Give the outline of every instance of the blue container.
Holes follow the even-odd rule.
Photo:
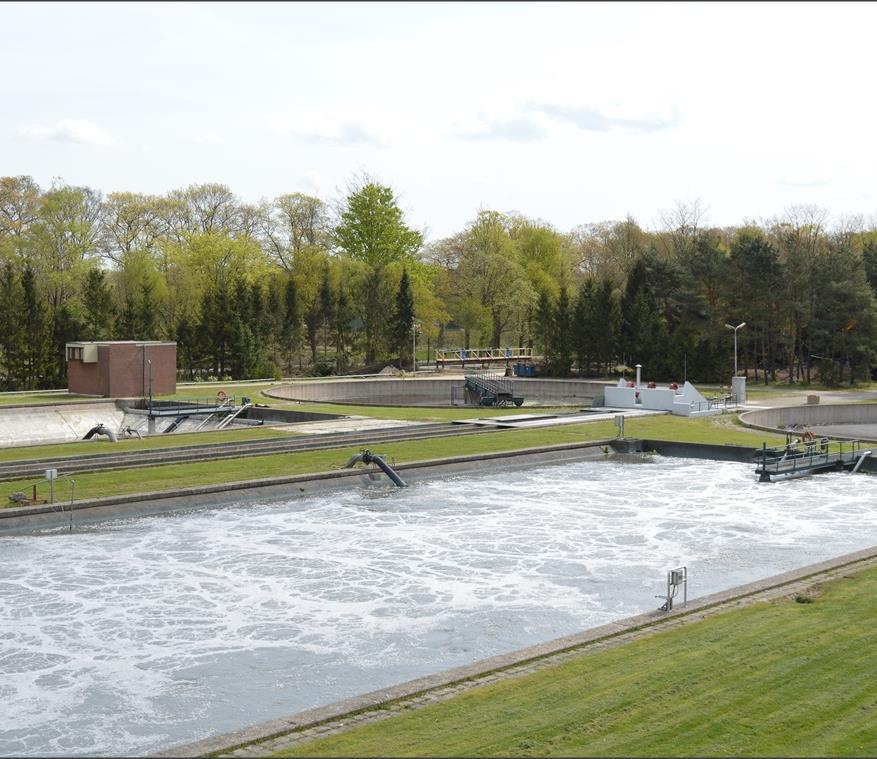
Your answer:
[[[535,365],[525,365],[525,377],[535,377]]]

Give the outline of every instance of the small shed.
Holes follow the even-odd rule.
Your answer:
[[[156,341],[97,341],[93,342],[73,342],[65,344],[68,373],[68,389],[70,393],[107,397],[143,397],[176,393],[176,343]]]

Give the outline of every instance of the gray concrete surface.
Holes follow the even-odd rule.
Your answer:
[[[740,415],[740,420],[744,425],[763,430],[782,432],[793,425],[811,428],[817,432],[844,437],[877,440],[877,403],[831,403],[824,405],[820,404],[800,405],[766,408],[746,411]]]
[[[69,442],[81,439],[91,428],[102,422],[116,432],[122,425],[125,414],[115,401],[95,401],[83,403],[0,408],[0,447],[18,446],[57,442]]]
[[[452,406],[452,387],[463,387],[462,375],[443,376],[431,375],[427,377],[397,377],[357,379],[343,378],[327,380],[304,380],[285,384],[262,392],[266,395],[280,399],[318,402],[387,405],[423,405]],[[571,379],[509,378],[515,395],[523,396],[526,404],[579,404],[589,407],[596,398],[602,397],[603,391],[610,383]]]
[[[335,470],[328,472],[259,479],[154,492],[80,500],[68,504],[69,488],[63,480],[58,480],[58,502],[54,505],[19,507],[0,509],[0,534],[11,533],[68,525],[72,516],[73,525],[89,523],[120,517],[129,517],[207,507],[263,498],[311,494],[353,486],[358,487],[372,480],[384,482],[384,475],[373,469]],[[394,469],[404,473],[404,479],[411,482],[445,473],[455,473],[482,469],[488,464],[493,471],[542,463],[557,463],[609,455],[611,440],[607,439],[493,453],[444,458],[396,465]]]

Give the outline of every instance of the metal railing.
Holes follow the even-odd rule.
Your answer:
[[[834,465],[849,465],[858,460],[864,453],[859,440],[831,440],[827,437],[815,438],[805,442],[788,442],[785,447],[768,448],[765,443],[761,452],[756,453],[757,473],[764,477],[796,474],[830,467]]]
[[[468,348],[435,349],[436,362],[497,361],[532,360],[533,356],[531,348],[506,347],[504,348]]]
[[[506,395],[512,395],[513,391],[513,387],[512,383],[501,375],[493,373],[480,373],[466,374],[466,380],[470,382],[474,387],[478,387],[495,396]]]

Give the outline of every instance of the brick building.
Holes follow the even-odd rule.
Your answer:
[[[176,392],[176,343],[153,341],[99,341],[95,342],[72,342],[66,344],[68,376],[68,389],[71,393],[109,397],[143,397],[151,395],[170,394]]]

